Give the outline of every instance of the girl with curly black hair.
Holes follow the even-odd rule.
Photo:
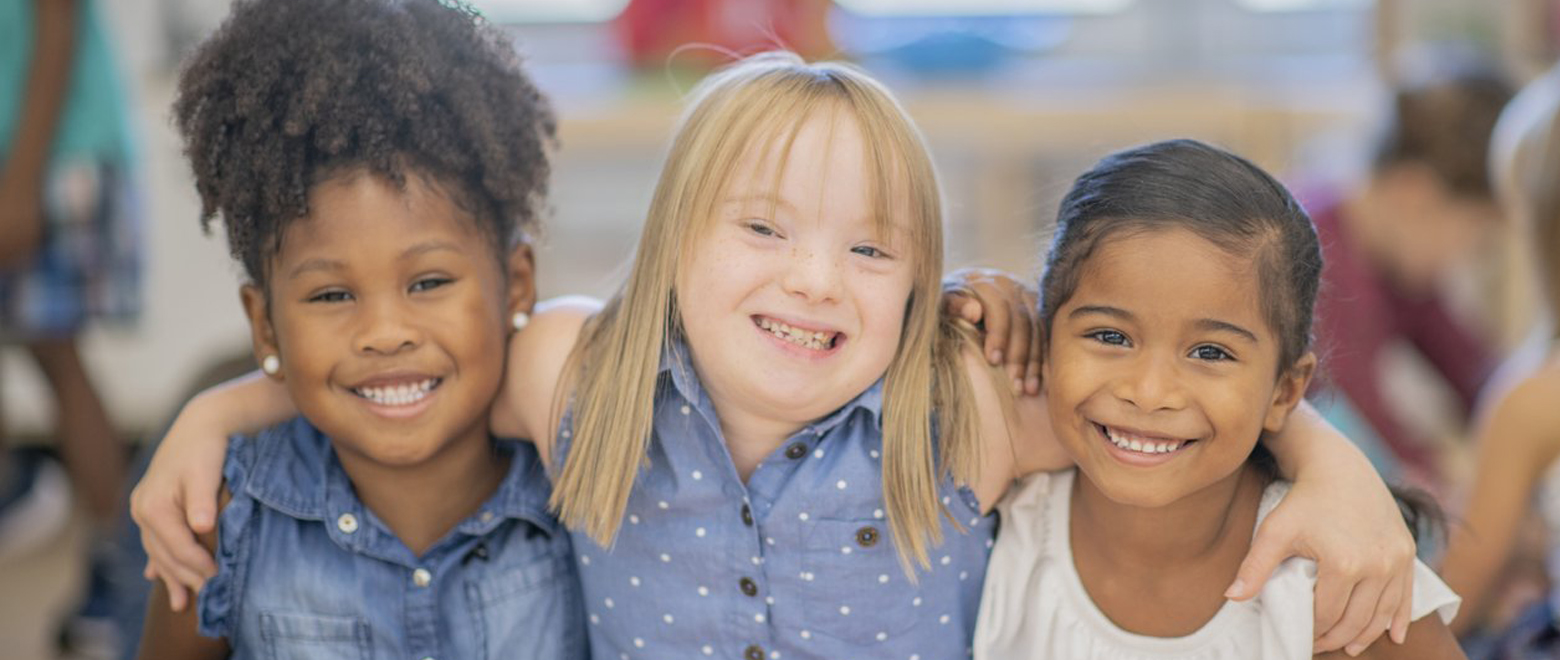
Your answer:
[[[488,409],[501,384],[508,332],[523,325],[535,298],[532,255],[525,236],[538,225],[555,125],[546,101],[522,71],[508,41],[465,6],[439,0],[259,0],[238,2],[226,23],[194,53],[182,75],[174,111],[202,202],[204,226],[220,215],[232,253],[248,274],[241,293],[263,377],[281,384],[301,416],[228,445],[216,528],[203,539],[218,563],[192,610],[160,585],[152,599],[141,655],[154,658],[269,657],[582,657],[585,653],[583,612],[567,534],[547,510],[548,482],[532,445],[495,440],[488,432]]]

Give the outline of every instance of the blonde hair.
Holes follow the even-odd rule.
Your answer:
[[[572,445],[555,481],[551,504],[565,524],[583,530],[604,546],[614,541],[639,469],[646,465],[663,347],[682,336],[675,287],[680,263],[703,233],[740,159],[780,144],[785,155],[803,124],[823,112],[848,112],[861,128],[872,185],[868,193],[879,232],[888,230],[896,207],[907,213],[913,280],[901,341],[885,376],[882,473],[888,522],[907,574],[914,576],[913,563],[928,567],[928,549],[943,541],[939,515],[959,524],[938,501],[938,485],[950,477],[972,483],[978,463],[972,400],[959,358],[960,330],[939,320],[939,285],[943,254],[941,202],[933,166],[918,130],[887,89],[853,66],[837,63],[807,63],[791,53],[767,53],[749,57],[709,76],[696,87],[679,123],[657,185],[628,280],[586,327],[567,364],[564,383],[552,408],[555,428],[567,397],[573,397]]]
[[[1502,115],[1496,131],[1497,139],[1492,148],[1492,166],[1499,189],[1527,223],[1528,237],[1537,259],[1539,281],[1551,314],[1560,314],[1560,89],[1554,86],[1560,82],[1560,64],[1522,91]],[[1560,325],[1556,325],[1555,336],[1560,339]]]

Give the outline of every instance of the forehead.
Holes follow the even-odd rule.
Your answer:
[[[910,184],[900,156],[883,136],[869,134],[853,112],[841,107],[816,109],[799,122],[778,124],[751,136],[724,182],[720,204],[742,206],[771,204],[783,207],[804,219],[874,223],[879,230],[902,231],[909,227]]]
[[[345,261],[355,258],[379,258],[382,250],[436,238],[464,249],[476,249],[487,242],[477,219],[459,207],[444,189],[417,175],[408,175],[402,188],[380,176],[367,173],[354,173],[332,177],[312,187],[309,194],[309,213],[285,225],[276,259],[283,263],[314,257],[327,252],[335,259]]]
[[[1179,227],[1128,232],[1105,238],[1081,269],[1078,287],[1065,307],[1103,303],[1127,310],[1146,322],[1171,327],[1202,319],[1213,319],[1234,323],[1259,334],[1273,334],[1263,315],[1259,273],[1253,258],[1233,254],[1188,230]]]

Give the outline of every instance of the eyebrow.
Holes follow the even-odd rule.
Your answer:
[[[344,261],[320,257],[305,260],[290,271],[288,275],[289,280],[310,272],[333,272],[344,270],[346,266]],[[406,261],[431,252],[441,251],[462,252],[455,244],[447,241],[437,240],[429,240],[409,247],[398,257],[398,261]]]
[[[1225,332],[1239,336],[1253,343],[1260,343],[1258,337],[1252,332],[1241,326],[1228,322],[1210,318],[1197,319],[1194,325],[1200,330],[1214,332]],[[1099,314],[1128,321],[1135,321],[1136,317],[1130,312],[1119,308],[1103,305],[1085,305],[1074,309],[1068,315],[1069,319],[1088,314]]]

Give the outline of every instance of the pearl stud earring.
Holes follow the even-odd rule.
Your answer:
[[[268,354],[261,361],[261,367],[264,372],[269,375],[276,375],[280,369],[280,361],[279,357],[273,354]]]
[[[517,331],[524,329],[529,324],[529,315],[525,312],[515,312],[512,317],[512,327]]]

